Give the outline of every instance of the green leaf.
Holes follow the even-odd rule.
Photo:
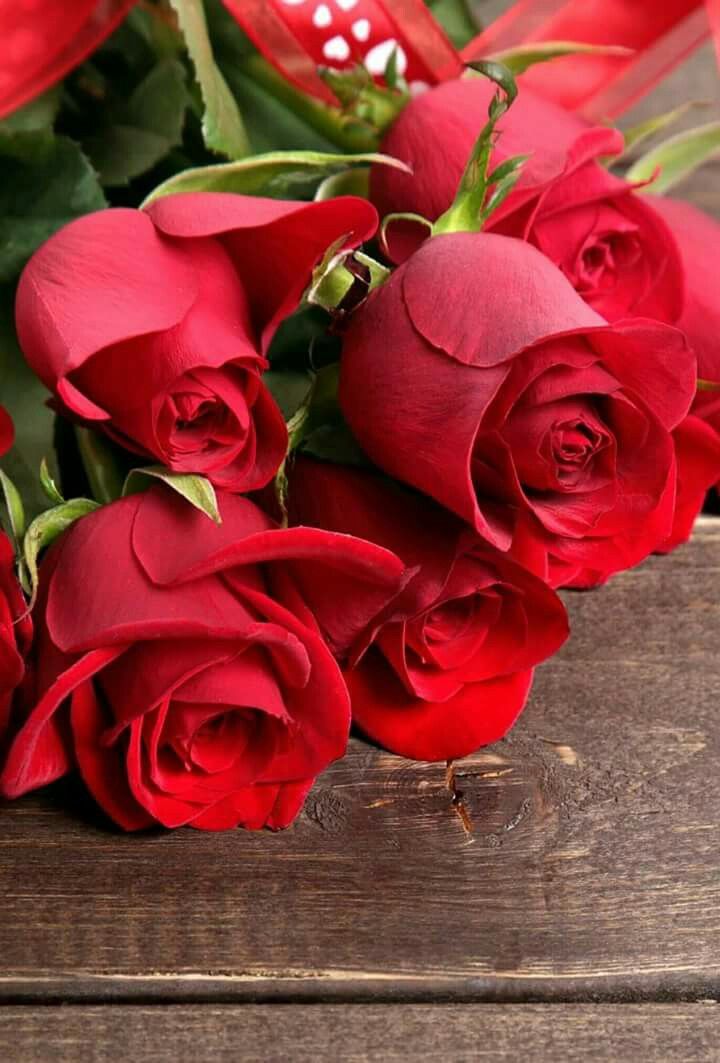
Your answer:
[[[676,185],[706,162],[720,154],[720,122],[716,121],[673,136],[648,152],[633,164],[625,175],[627,180],[633,182],[650,182],[657,170],[659,175],[650,185],[640,190],[646,193],[662,194]]]
[[[318,186],[314,197],[315,201],[325,201],[340,196],[351,195],[369,199],[369,184],[370,168],[358,168],[343,171],[326,177]]]
[[[227,81],[239,105],[254,153],[264,153],[277,150],[314,150],[327,152],[335,150],[340,146],[307,123],[302,116],[307,109],[314,115],[330,113],[328,109],[295,91],[293,86],[284,81],[277,75],[282,87],[281,91],[293,97],[278,99],[276,95],[253,77],[253,63],[257,60],[257,66],[264,72],[266,68],[260,56],[256,54],[244,63],[242,69],[224,64],[223,69]]]
[[[596,55],[626,57],[633,54],[633,49],[622,46],[606,45],[595,45],[571,41],[549,41],[521,45],[495,53],[489,58],[508,68],[514,75],[518,76],[534,65],[573,55]]]
[[[240,102],[252,134],[251,139],[256,151],[301,149],[327,151],[335,147],[349,153],[378,150],[380,130],[340,108],[331,107],[296,88],[258,54],[241,59],[240,70],[223,63],[223,69],[236,97]],[[384,100],[381,107],[376,94],[370,94],[371,110],[379,109],[389,115],[388,100]],[[398,108],[393,106],[389,120],[397,116]],[[398,96],[385,91],[385,97]]]
[[[698,107],[707,106],[703,101],[689,101],[667,112],[650,118],[625,130],[622,130],[625,142],[625,148],[622,154],[614,159],[614,163],[622,159],[632,150],[651,137],[677,122],[691,110]]]
[[[370,462],[353,435],[348,425],[342,420],[338,419],[335,423],[328,423],[320,426],[307,436],[302,445],[302,453],[308,454],[322,460],[347,465],[366,468],[370,466]]]
[[[238,106],[224,78],[215,62],[206,23],[202,0],[169,0],[177,15],[187,48],[194,66],[204,105],[203,132],[205,143],[209,149],[233,159],[238,159],[250,154],[250,146]]]
[[[0,187],[0,284],[13,281],[36,248],[66,223],[76,217],[107,206],[96,176],[89,162],[75,143],[64,137],[54,137],[46,131],[9,132],[0,128],[0,166],[3,172]]]
[[[143,207],[162,196],[179,192],[198,191],[217,191],[282,198],[294,195],[299,187],[307,188],[309,183],[356,165],[366,166],[374,164],[387,165],[410,173],[406,164],[383,154],[365,153],[351,155],[332,154],[310,151],[286,151],[269,153],[230,163],[214,165],[187,170],[170,178],[153,190],[144,202]]]
[[[466,69],[466,74],[473,76],[480,76],[485,77],[494,82],[501,91],[502,96],[497,93],[490,105],[490,117],[493,118],[496,112],[498,118],[507,111],[517,97],[518,90],[513,71],[501,62],[492,58],[470,62]]]
[[[52,128],[60,106],[61,86],[56,85],[18,110],[6,117],[0,124],[0,131],[13,132],[22,132],[44,130],[48,130]]]
[[[298,371],[286,369],[271,369],[263,373],[263,381],[274,398],[287,422],[292,418],[308,398],[313,384],[313,376],[307,371]]]
[[[55,504],[61,504],[66,501],[58,488],[49,470],[47,461],[44,457],[40,466],[40,482],[49,500]]]
[[[206,478],[199,475],[174,473],[162,466],[138,467],[130,471],[126,479],[122,494],[127,495],[143,489],[133,485],[134,479],[144,476],[160,480],[183,497],[192,505],[204,513],[218,525],[222,523],[221,517],[218,509],[215,491],[212,485]]]
[[[77,498],[63,503],[46,511],[35,518],[28,529],[23,542],[23,556],[28,580],[23,581],[26,589],[31,596],[31,608],[36,596],[38,583],[38,558],[41,551],[48,547],[71,525],[80,518],[99,508],[97,503],[89,499]]]
[[[0,486],[3,492],[6,507],[8,512],[9,522],[15,544],[19,544],[22,540],[26,527],[24,509],[21,497],[14,483],[4,471],[0,468]]]
[[[185,70],[179,60],[167,59],[157,64],[136,88],[125,106],[116,109],[110,125],[85,140],[84,146],[104,185],[121,186],[152,168],[182,141],[182,134],[189,98],[187,90]]]
[[[15,440],[9,453],[3,457],[3,465],[18,487],[30,519],[46,508],[47,500],[37,472],[44,457],[53,454],[54,413],[45,405],[49,394],[24,360],[17,344],[13,321],[12,289],[0,291],[0,400],[12,417],[15,427]]]
[[[458,49],[462,48],[481,32],[481,27],[473,11],[471,0],[435,0],[429,5],[433,15],[445,31],[454,46]]]
[[[398,47],[396,44],[390,53],[384,69],[383,79],[388,88],[393,89],[401,88],[404,83],[398,69]]]

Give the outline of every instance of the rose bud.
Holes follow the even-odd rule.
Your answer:
[[[300,528],[280,529],[248,499],[221,492],[217,495],[223,522],[220,527],[162,486],[105,506],[77,522],[56,542],[40,567],[40,591],[36,608],[35,688],[0,775],[0,793],[12,798],[60,777],[76,764],[97,802],[124,830],[188,824],[203,829],[285,827],[294,819],[316,775],[345,751],[351,710],[343,679],[300,590],[311,572],[312,591],[325,625],[338,641],[355,634],[348,612],[361,627],[396,593],[404,567],[387,550],[349,537]]]
[[[53,393],[65,415],[92,424],[132,451],[156,459],[176,472],[202,473],[218,485],[242,492],[268,484],[285,455],[287,435],[283,417],[263,382],[264,354],[280,321],[295,309],[316,265],[330,245],[344,237],[353,246],[372,234],[377,220],[373,207],[359,198],[343,197],[320,203],[287,202],[222,193],[190,193],[160,198],[145,210],[113,209],[81,217],[63,228],[34,254],[20,280],[16,311],[18,337],[28,362]]]
[[[374,739],[396,753],[423,760],[443,760],[467,755],[483,745],[500,739],[512,725],[526,703],[534,666],[558,650],[568,634],[566,611],[556,594],[541,580],[484,541],[458,519],[430,501],[372,473],[300,458],[295,461],[290,478],[289,509],[291,520],[368,539],[399,555],[412,574],[408,583],[365,630],[345,669],[355,723]]]
[[[518,518],[529,520],[552,565],[570,561],[575,586],[594,584],[646,557],[667,536],[672,522],[675,481],[675,453],[671,431],[684,419],[695,390],[695,361],[680,330],[643,319],[610,326],[583,301],[551,262],[526,243],[493,234],[453,233],[432,238],[373,293],[352,320],[343,346],[339,393],[340,405],[363,450],[385,472],[423,491],[464,519],[501,550],[510,547]]]
[[[0,532],[0,750],[4,748],[4,738],[10,722],[15,693],[25,677],[25,658],[29,650],[32,634],[32,626],[27,605],[15,575],[14,552],[6,535]]]
[[[650,316],[672,324],[681,310],[683,276],[678,251],[668,228],[629,183],[609,173],[597,160],[623,149],[622,135],[616,130],[591,125],[522,87],[516,101],[498,123],[499,136],[491,159],[491,170],[513,155],[529,155],[516,188],[490,219],[486,228],[531,242],[558,266],[583,298],[610,322],[626,316]],[[397,212],[415,212],[434,222],[451,204],[496,87],[484,77],[450,81],[415,98],[403,111],[383,140],[382,150],[411,165],[413,176],[385,167],[372,168],[371,197],[382,215]],[[397,222],[388,227],[389,249],[398,262],[426,235],[426,229]]]

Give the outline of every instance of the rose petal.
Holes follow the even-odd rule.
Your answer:
[[[532,670],[481,683],[467,685],[450,700],[438,703],[420,701],[407,693],[390,668],[376,651],[371,651],[357,668],[346,673],[355,723],[372,738],[393,752],[418,760],[441,761],[467,756],[482,746],[498,740],[508,731],[525,705],[532,679]]]
[[[146,211],[161,231],[178,238],[220,236],[235,263],[248,295],[258,338],[266,349],[280,320],[295,308],[310,281],[312,269],[334,243],[345,236],[346,247],[355,247],[372,237],[377,225],[377,212],[368,202],[358,197],[345,196],[314,203],[270,199],[221,193],[185,193],[159,198],[149,205]]]
[[[183,318],[198,295],[198,280],[190,259],[159,234],[148,217],[135,209],[115,208],[80,217],[56,233],[33,256],[21,276],[16,299],[16,322],[20,344],[30,365],[52,391],[58,382],[103,347],[134,337],[173,327]]]

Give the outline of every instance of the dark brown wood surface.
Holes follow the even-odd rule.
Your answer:
[[[122,836],[89,814],[80,789],[63,784],[5,807],[0,822],[0,954],[3,958],[0,994],[6,1001],[162,1000],[193,1001],[550,1001],[694,999],[717,996],[720,985],[720,883],[718,851],[720,812],[720,522],[704,519],[691,545],[619,577],[601,592],[567,595],[574,631],[568,646],[539,671],[531,705],[509,738],[458,764],[453,795],[443,765],[408,762],[354,741],[349,755],[323,775],[295,826],[280,834],[177,832]]]
[[[536,1063],[578,1061],[585,1063],[630,1059],[646,1063],[717,1062],[720,1033],[720,1005],[708,1004],[624,1006],[540,1005],[472,1006],[296,1006],[78,1007],[8,1008],[0,1013],[0,1059],[30,1063],[72,1059],[72,1063],[115,1063],[120,1058],[167,1063],[197,1063],[202,1060],[251,1063],[328,1060],[339,1063],[399,1063],[419,1059],[447,1060],[453,1063]]]

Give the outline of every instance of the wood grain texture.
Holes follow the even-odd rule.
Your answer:
[[[408,762],[354,741],[350,754],[321,777],[296,825],[281,834],[178,832],[125,837],[93,818],[79,790],[65,784],[5,807],[0,821],[0,954],[3,958],[0,997],[6,1001],[47,1000],[466,1000],[629,1000],[716,997],[720,987],[720,876],[717,869],[720,781],[720,522],[704,519],[691,545],[619,577],[599,593],[567,595],[574,635],[559,656],[540,669],[530,707],[509,738],[457,764],[456,787],[473,828],[468,834],[446,783],[445,766]]]
[[[0,1012],[0,1056],[16,1063],[115,1063],[121,1045],[123,1056],[137,1063],[195,1063],[199,1059],[253,1063],[337,1063],[399,1063],[419,1059],[447,1059],[457,1063],[517,1063],[614,1061],[629,1058],[642,1063],[716,1061],[720,1030],[720,1006],[697,1004],[693,1005],[593,1006],[447,1006],[439,1005],[323,1006],[81,1007],[7,1008]]]

